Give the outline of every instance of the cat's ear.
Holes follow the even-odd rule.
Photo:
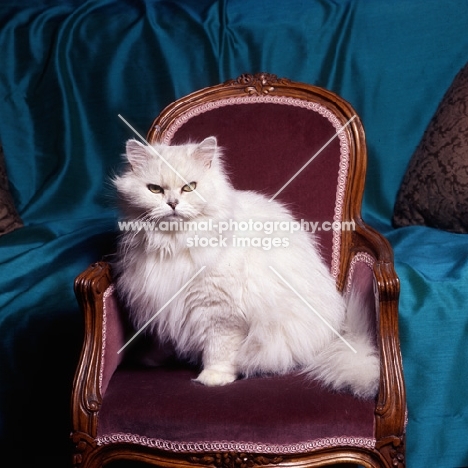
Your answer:
[[[148,155],[146,149],[146,145],[145,145],[134,139],[131,139],[126,142],[126,156],[130,164],[134,169],[143,166],[148,159]]]
[[[203,162],[206,167],[210,167],[214,158],[216,154],[217,148],[217,141],[214,136],[210,136],[202,141],[202,142],[198,144],[193,153],[194,158]]]

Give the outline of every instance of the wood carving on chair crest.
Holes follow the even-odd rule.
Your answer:
[[[240,85],[244,86],[244,91],[250,95],[265,95],[275,90],[275,85],[282,84],[289,84],[290,80],[284,78],[280,79],[276,75],[268,73],[260,73],[256,74],[242,74],[237,79],[228,81],[224,84],[229,85]]]
[[[282,462],[283,458],[279,456],[269,457],[262,455],[257,455],[249,453],[227,452],[219,453],[206,454],[200,457],[194,456],[189,457],[189,462],[212,466],[219,468],[251,468],[255,466],[278,464]]]

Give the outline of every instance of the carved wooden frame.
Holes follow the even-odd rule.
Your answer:
[[[365,137],[362,124],[357,116],[345,129],[351,154],[345,197],[343,219],[355,220],[356,229],[352,231],[343,231],[339,273],[336,286],[341,290],[345,287],[353,260],[360,255],[371,259],[379,313],[378,336],[381,353],[381,370],[380,387],[375,410],[375,449],[340,447],[329,447],[309,453],[273,456],[269,454],[224,452],[199,454],[174,453],[128,443],[120,443],[98,446],[96,440],[98,415],[102,400],[99,388],[99,375],[102,342],[103,293],[112,282],[109,265],[104,262],[95,263],[76,279],[75,291],[84,314],[85,326],[85,337],[81,355],[75,376],[71,403],[72,429],[71,438],[74,445],[73,466],[82,468],[98,467],[113,460],[122,459],[143,461],[152,465],[170,468],[183,467],[251,468],[260,466],[299,467],[325,466],[334,463],[358,463],[368,467],[405,467],[406,399],[398,330],[398,314],[399,280],[394,269],[392,249],[386,239],[362,220],[360,212],[364,188],[367,159]],[[350,104],[332,92],[310,85],[279,78],[271,74],[262,73],[254,75],[245,74],[233,80],[195,92],[169,105],[154,121],[147,135],[148,142],[161,141],[175,120],[194,106],[229,97],[275,95],[315,101],[331,110],[344,124],[356,114]]]

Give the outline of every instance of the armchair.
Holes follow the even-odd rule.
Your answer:
[[[147,136],[148,142],[175,144],[215,135],[223,149],[234,186],[239,189],[253,189],[276,196],[291,206],[298,218],[313,221],[322,251],[340,291],[358,290],[375,314],[375,328],[381,363],[380,387],[376,400],[360,400],[347,393],[333,393],[299,374],[245,379],[223,387],[205,387],[191,382],[197,374],[195,369],[175,363],[157,368],[130,366],[119,351],[129,335],[124,313],[115,295],[110,264],[102,260],[94,264],[76,278],[75,291],[84,315],[85,337],[75,377],[71,401],[73,454],[75,468],[101,467],[115,460],[133,460],[168,468],[326,466],[338,463],[360,464],[369,467],[404,467],[406,402],[398,333],[398,308],[399,282],[393,266],[393,252],[385,238],[362,221],[360,213],[366,170],[366,147],[363,127],[353,108],[340,97],[324,89],[264,74],[247,75],[195,92],[172,103],[153,121]]]

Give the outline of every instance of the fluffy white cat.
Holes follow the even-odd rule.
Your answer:
[[[295,220],[289,210],[282,204],[253,191],[241,191],[234,189],[223,167],[221,152],[213,136],[201,142],[177,146],[158,145],[150,147],[130,139],[125,147],[129,168],[114,179],[125,220],[146,222],[146,229],[122,231],[115,267],[117,289],[127,308],[136,331],[147,325],[146,331],[158,341],[172,344],[178,356],[202,364],[202,370],[195,381],[209,386],[229,384],[238,378],[264,374],[283,374],[295,370],[303,371],[335,390],[349,390],[359,397],[368,398],[375,396],[379,379],[379,359],[370,327],[359,303],[353,297],[346,302],[338,291],[328,268],[322,260],[311,233],[301,230],[291,233],[279,228]]]

